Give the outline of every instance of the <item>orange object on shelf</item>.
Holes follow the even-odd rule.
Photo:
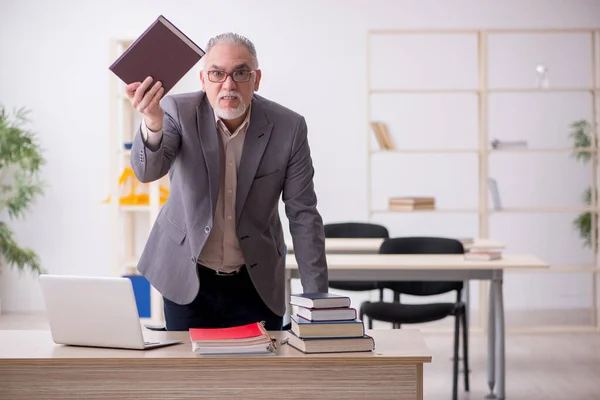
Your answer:
[[[147,193],[136,193],[136,191],[140,186],[147,188],[149,184],[146,183],[142,184],[136,177],[134,172],[130,167],[126,167],[119,178],[119,186],[123,189],[128,190],[127,194],[120,197],[119,202],[122,205],[150,205],[149,196]],[[160,194],[159,198],[159,202],[161,206],[167,201],[170,191],[162,186],[159,186],[159,190]],[[110,196],[103,202],[108,204],[111,200],[111,197]]]

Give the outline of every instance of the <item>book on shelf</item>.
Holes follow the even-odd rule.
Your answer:
[[[347,296],[343,296],[331,293],[297,293],[290,296],[290,304],[307,308],[330,308],[349,307],[351,304],[351,299]]]
[[[408,205],[435,204],[435,197],[427,196],[405,196],[403,197],[390,197],[389,200],[390,204]]]
[[[361,337],[351,337],[339,338],[335,337],[323,338],[300,338],[290,331],[287,337],[287,344],[304,353],[310,354],[321,353],[361,352],[369,352],[375,350],[375,343],[373,338],[368,335],[364,335]]]
[[[270,355],[276,353],[276,346],[274,341],[266,330],[262,322],[255,322],[255,323],[225,328],[190,328],[189,332],[193,351],[198,355]]]
[[[435,197],[390,197],[388,200],[388,207],[390,211],[400,211],[423,210],[431,210],[435,209]]]
[[[290,316],[291,322],[291,330],[298,338],[324,338],[359,337],[363,337],[365,333],[364,326],[361,320],[357,319],[353,320],[333,321],[310,321],[296,315]]]
[[[384,150],[394,150],[394,146],[391,140],[391,138],[388,130],[386,124],[381,122],[377,122],[373,121],[370,124],[373,131],[377,140],[379,147]]]
[[[502,259],[502,251],[482,250],[472,250],[465,253],[464,256],[466,260],[482,261]]]
[[[156,81],[161,81],[164,89],[163,96],[167,94],[173,87],[205,54],[203,50],[161,14],[108,68],[125,83],[142,82],[149,76],[153,77],[153,82],[149,90]]]
[[[488,180],[488,187],[494,210],[501,210],[502,206],[497,180],[493,178],[489,177]]]

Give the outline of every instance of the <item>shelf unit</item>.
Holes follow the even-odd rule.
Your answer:
[[[131,151],[125,147],[125,143],[131,143],[142,118],[141,114],[134,109],[125,94],[125,84],[109,71],[110,158],[110,196],[109,205],[110,209],[111,249],[111,269],[110,274],[114,276],[135,275],[139,274],[136,269],[140,254],[153,224],[157,217],[161,207],[160,199],[161,195],[160,190],[161,186],[168,189],[169,183],[167,176],[158,181],[147,184],[138,183],[135,194],[148,194],[148,202],[141,204],[122,204],[120,200],[123,195],[128,195],[135,178],[130,176],[125,182],[124,186],[119,186],[119,180],[125,169],[130,167],[130,161]],[[150,321],[158,324],[164,321],[162,298],[156,289],[151,286],[151,312]],[[110,41],[109,60],[116,60],[134,41],[130,39]]]
[[[551,265],[550,270],[524,271],[529,273],[548,274],[566,272],[581,272],[590,274],[592,297],[590,324],[583,326],[551,326],[535,327],[530,330],[600,330],[600,273],[599,250],[597,243],[597,220],[600,208],[596,193],[598,186],[598,147],[596,141],[598,130],[598,106],[600,90],[600,28],[584,29],[478,29],[456,30],[368,30],[367,35],[366,64],[367,100],[367,189],[368,219],[372,221],[374,217],[384,214],[467,213],[477,216],[477,237],[490,239],[490,216],[502,213],[532,214],[549,213],[588,212],[592,214],[592,256],[588,265]],[[450,155],[463,154],[477,157],[477,174],[478,196],[476,208],[451,208],[432,210],[406,211],[391,211],[373,206],[373,162],[384,153],[389,153],[393,158],[417,155]],[[589,152],[591,156],[589,164],[591,171],[592,202],[590,206],[504,207],[498,210],[491,208],[488,199],[488,182],[491,158],[498,154],[550,154],[569,153],[575,150]],[[370,123],[374,119],[385,123],[385,118],[375,118],[372,111],[376,108],[372,105],[373,95],[396,95],[412,96],[470,95],[476,97],[477,145],[472,148],[398,148],[391,150],[381,150],[374,148],[376,141]],[[549,95],[587,94],[591,96],[591,114],[592,137],[590,148],[552,147],[513,148],[497,149],[491,148],[489,135],[490,117],[490,95],[495,94],[529,95],[534,94]],[[491,87],[489,83],[490,73],[489,38],[496,38],[500,35],[556,35],[566,35],[570,34],[587,36],[590,41],[589,52],[591,81],[589,86],[576,84],[563,87]],[[380,63],[384,53],[391,66],[396,52],[389,47],[375,56],[373,38],[387,40],[392,37],[409,37],[410,35],[429,38],[434,37],[468,37],[476,43],[476,66],[472,72],[476,77],[476,87],[445,88],[428,87],[383,88],[374,86],[373,62],[378,55]],[[484,326],[487,320],[488,284],[479,281],[479,320]],[[408,64],[412,61],[409,55],[402,59]],[[430,110],[428,117],[435,118],[435,110]],[[386,65],[388,74],[393,71]],[[413,67],[413,71],[422,71]],[[396,190],[402,192],[396,185]]]

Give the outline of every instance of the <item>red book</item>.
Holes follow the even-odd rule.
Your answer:
[[[248,339],[252,339],[264,337],[269,337],[264,327],[261,322],[256,322],[250,324],[226,328],[191,328],[189,329],[191,341],[234,341]]]

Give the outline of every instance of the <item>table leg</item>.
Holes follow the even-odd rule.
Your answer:
[[[466,330],[465,336],[467,336],[467,340],[463,340],[459,347],[460,349],[459,354],[465,354],[463,349],[465,345],[468,341],[470,321],[470,287],[469,285],[470,281],[466,280],[463,283],[464,290],[462,300],[465,305],[465,332]],[[471,371],[466,371],[462,370],[463,373],[468,373]],[[448,358],[452,363],[453,357]],[[460,360],[463,358],[459,357],[457,358]]]
[[[488,347],[487,351],[488,355],[488,362],[487,366],[488,378],[488,385],[490,392],[486,397],[486,399],[495,399],[496,395],[494,393],[496,356],[495,358],[496,345],[495,336],[496,332],[495,305],[495,296],[494,294],[496,290],[494,282],[492,280],[489,289],[488,314]]]
[[[291,290],[291,280],[292,280],[291,276],[291,272],[288,270],[286,270],[285,277],[285,293],[287,312],[288,316],[291,316],[293,313],[293,309],[291,305],[290,306]]]
[[[495,299],[495,314],[496,322],[495,326],[496,330],[496,350],[497,372],[497,377],[498,385],[497,390],[498,398],[501,400],[505,399],[505,332],[503,298],[503,280],[495,280],[494,283],[496,287],[494,291]]]
[[[470,318],[470,297],[471,299],[470,290],[470,282],[471,281],[467,280],[463,282],[463,284],[465,289],[464,294],[465,311],[466,313],[465,317],[466,321],[465,326],[466,334],[467,338],[469,336]],[[464,342],[463,345],[464,347]]]

